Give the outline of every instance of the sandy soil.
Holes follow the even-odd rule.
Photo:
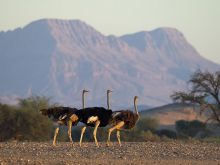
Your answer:
[[[39,142],[41,143],[33,142],[7,142],[3,143],[0,143],[0,165],[27,164],[54,164],[58,165],[67,164],[81,165],[88,164],[100,165],[105,164],[129,165],[136,164],[176,164],[180,165],[189,164],[199,164],[220,165],[220,144],[210,143],[195,143],[173,142],[132,142],[134,143],[129,142],[123,143],[123,147],[119,147],[117,143],[112,143],[112,147],[107,147],[105,143],[100,143],[101,146],[99,148],[95,147],[94,143],[83,143],[83,147],[79,147],[78,143],[76,143],[72,146],[68,143],[60,143],[55,147],[51,146],[51,142]]]

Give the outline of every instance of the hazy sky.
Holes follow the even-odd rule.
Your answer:
[[[80,20],[84,21],[105,35],[112,34],[119,36],[124,34],[137,32],[143,30],[151,30],[160,27],[173,27],[179,29],[184,34],[187,39],[199,52],[203,56],[216,62],[220,63],[220,0],[0,0],[0,31],[12,30],[18,27],[22,27],[34,20],[44,18],[80,19]]]

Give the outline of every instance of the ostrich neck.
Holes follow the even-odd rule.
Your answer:
[[[138,108],[137,110],[136,100],[134,100],[134,108],[135,112],[139,117]]]
[[[109,93],[107,93],[107,108],[110,109],[109,98]]]
[[[82,107],[84,110],[85,106],[85,97],[84,99],[85,93],[83,91],[82,96]]]

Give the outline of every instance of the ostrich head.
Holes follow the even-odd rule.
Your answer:
[[[109,94],[113,92],[113,91],[108,89],[107,92],[107,94]]]
[[[83,94],[88,93],[90,91],[85,89],[83,90]]]
[[[138,100],[138,96],[135,96],[134,99],[135,102],[139,101]]]

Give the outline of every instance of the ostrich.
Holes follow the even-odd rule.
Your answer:
[[[49,117],[57,126],[54,133],[53,144],[53,146],[56,146],[56,140],[59,130],[59,129],[61,125],[65,125],[68,126],[68,133],[70,141],[73,145],[73,141],[71,135],[71,131],[72,125],[73,125],[77,124],[72,122],[68,119],[78,110],[76,108],[64,107],[52,107],[54,108],[42,109],[40,110],[41,114]]]
[[[129,110],[126,110],[116,111],[112,113],[112,118],[110,123],[109,124],[113,126],[108,131],[108,135],[107,146],[111,145],[110,144],[110,138],[112,131],[117,130],[117,138],[120,146],[121,146],[120,135],[120,130],[129,130],[133,128],[137,122],[140,117],[139,113],[138,112],[136,103],[137,103],[138,98],[136,95],[134,98],[134,107],[135,113]]]
[[[96,146],[99,147],[98,141],[96,136],[98,127],[104,127],[108,125],[110,123],[112,114],[112,110],[109,109],[109,95],[112,91],[111,90],[107,90],[107,103],[108,109],[102,108],[104,107],[94,107],[84,108],[80,110],[76,111],[76,113],[72,115],[72,118],[75,119],[73,122],[81,122],[85,124],[81,131],[80,142],[80,146],[82,146],[82,142],[83,136],[85,132],[87,126],[94,127],[93,135],[95,142]],[[83,105],[85,104],[83,100]]]
[[[49,118],[53,120],[53,122],[57,124],[57,126],[55,130],[53,141],[53,146],[56,146],[56,139],[59,132],[59,129],[61,125],[65,125],[68,126],[68,135],[71,143],[73,144],[72,136],[71,134],[72,126],[73,126],[77,125],[78,121],[77,123],[76,120],[73,115],[78,109],[74,108],[66,107],[52,107],[54,108],[42,109],[40,110],[42,115],[48,116]],[[82,93],[82,105],[83,109],[85,105],[85,93],[89,92],[89,91],[84,89]]]
[[[90,108],[86,108],[79,110],[78,110],[71,116],[76,120],[72,122],[76,122],[79,121],[85,124],[86,126],[83,127],[81,131],[80,142],[80,146],[82,145],[82,141],[84,133],[85,133],[86,127],[87,126],[94,127],[93,135],[95,142],[96,146],[99,147],[99,145],[96,136],[98,127],[104,127],[108,125],[110,123],[112,114],[112,110],[106,109],[102,107],[88,107]]]

